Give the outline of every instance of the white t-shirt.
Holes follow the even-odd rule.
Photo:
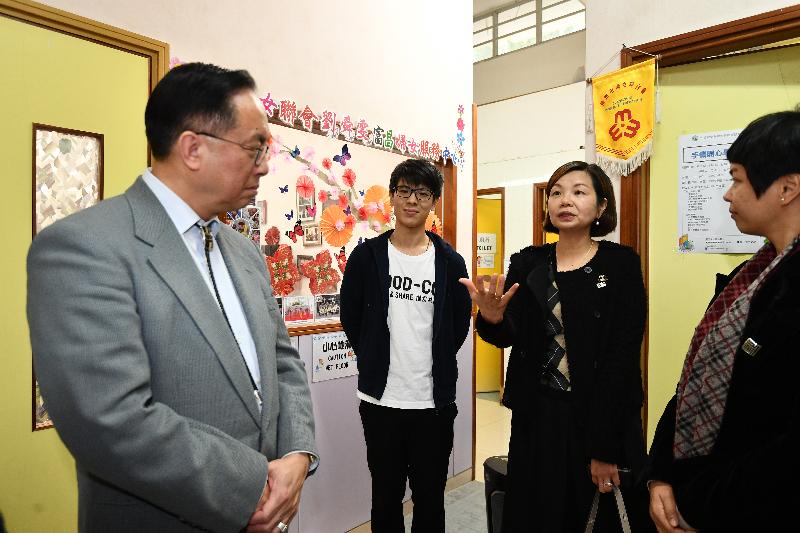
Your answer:
[[[386,387],[380,400],[359,392],[358,397],[365,401],[383,406],[407,409],[418,409],[433,408],[432,345],[434,305],[435,251],[433,245],[421,255],[415,256],[406,255],[398,250],[389,241],[388,248],[390,283],[387,323],[390,334],[390,361]]]

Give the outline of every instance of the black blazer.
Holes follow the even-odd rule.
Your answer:
[[[340,321],[357,357],[359,391],[377,399],[382,397],[387,381],[390,358],[390,334],[387,324],[389,297],[389,274],[388,241],[393,229],[357,245],[348,259],[341,287]],[[432,350],[433,364],[432,372],[434,403],[437,409],[454,402],[458,372],[456,356],[468,333],[471,310],[471,300],[467,289],[457,280],[468,276],[464,260],[450,245],[434,233],[426,232],[435,248],[435,282]]]
[[[642,402],[640,355],[646,312],[646,304],[639,257],[631,248],[607,241],[599,241],[599,249],[589,265],[591,272],[586,273],[579,295],[590,295],[586,301],[561,291],[562,315],[574,405],[579,422],[584,429],[586,457],[615,464],[632,466],[624,450],[632,419],[639,420],[639,439],[641,439],[641,423],[638,415]],[[545,319],[547,311],[545,295],[548,287],[548,264],[555,252],[555,245],[528,247],[512,256],[505,284],[507,289],[517,282],[521,285],[506,309],[503,321],[496,325],[489,324],[478,314],[477,330],[484,340],[499,347],[512,346],[503,403],[514,411],[533,412],[541,373],[541,356],[546,346]],[[643,458],[645,448],[641,443],[641,454]],[[605,275],[605,285],[598,279]]]
[[[777,266],[754,297],[735,359],[728,397],[719,434],[710,455],[675,461],[672,450],[675,427],[675,396],[668,404],[658,424],[651,448],[647,474],[649,479],[662,480],[672,484],[679,511],[688,523],[704,532],[755,531],[779,531],[796,530],[798,521],[796,514],[797,499],[795,494],[800,465],[800,388],[797,383],[800,368],[800,253],[796,253]],[[762,347],[755,355],[749,355],[740,348],[749,337]],[[728,276],[718,275],[715,299],[736,271]]]

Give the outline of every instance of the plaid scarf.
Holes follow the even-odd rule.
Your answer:
[[[673,452],[676,459],[708,455],[712,450],[720,428],[729,390],[735,356],[741,344],[741,335],[744,329],[753,297],[771,271],[786,257],[796,252],[800,243],[798,237],[778,255],[771,244],[764,245],[740,270],[710,306],[695,331],[685,360],[677,392],[676,422]]]

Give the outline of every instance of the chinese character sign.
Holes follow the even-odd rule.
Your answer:
[[[313,383],[355,375],[358,373],[355,354],[344,332],[333,332],[335,333],[317,334],[312,335],[312,356],[313,360],[312,369],[312,381]]]
[[[655,105],[654,91],[655,79],[655,58],[596,78],[592,80],[597,163],[608,173],[619,176],[628,175],[649,158],[652,150],[652,143]]]

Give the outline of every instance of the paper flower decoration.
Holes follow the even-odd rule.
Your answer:
[[[328,191],[321,190],[318,194],[318,198],[320,202],[324,203],[328,200],[329,196],[329,195]]]
[[[300,276],[296,266],[291,247],[285,244],[279,246],[277,250],[272,257],[266,257],[266,262],[271,278],[271,282],[274,295],[287,296],[293,292],[295,283],[300,280]]]
[[[379,185],[375,185],[366,190],[364,197],[364,202],[363,211],[359,209],[359,217],[370,222],[372,228],[379,232],[382,225],[388,224],[391,219],[391,213],[392,209],[389,197],[389,191],[384,187]],[[361,216],[366,214],[366,219]],[[379,229],[375,229],[377,224]]]
[[[348,187],[353,187],[355,183],[356,179],[356,175],[354,171],[350,168],[346,168],[343,173],[342,178],[343,183]]]
[[[341,278],[338,272],[331,266],[332,260],[330,252],[327,249],[317,254],[315,258],[304,263],[301,267],[303,275],[310,279],[310,289],[313,295],[324,293],[335,292],[337,284]]]
[[[323,158],[322,163],[323,168],[327,169],[325,170],[330,170],[332,166],[332,162],[331,159],[326,157],[327,158]]]
[[[352,236],[354,221],[352,216],[345,213],[339,205],[331,205],[323,211],[320,221],[320,229],[327,243],[332,246],[337,247],[343,246],[348,242]]]
[[[465,124],[462,118],[459,118],[457,121],[457,128],[459,131],[463,131],[465,126]]]
[[[300,175],[297,179],[296,185],[296,189],[299,196],[303,198],[312,198],[314,195],[315,189],[313,181],[308,176],[304,175]]]
[[[280,237],[280,230],[275,226],[271,226],[267,231],[265,235],[265,244],[270,245],[275,245],[279,243]]]
[[[426,220],[425,227],[426,231],[430,231],[438,235],[442,235],[442,227],[440,219],[432,212],[430,212]]]

